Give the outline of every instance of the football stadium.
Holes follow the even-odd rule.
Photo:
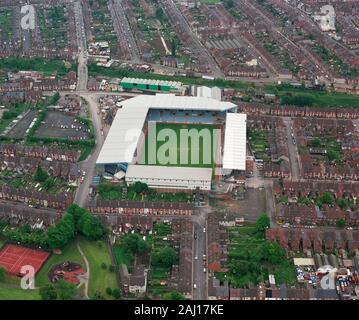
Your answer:
[[[230,102],[223,102],[215,99],[199,97],[179,96],[172,94],[159,94],[155,95],[140,95],[122,102],[116,115],[96,163],[97,171],[103,175],[125,180],[129,185],[138,181],[145,183],[150,187],[162,189],[201,190],[211,190],[212,179],[219,179],[227,177],[236,172],[245,170],[246,154],[246,115],[236,113],[238,107]]]

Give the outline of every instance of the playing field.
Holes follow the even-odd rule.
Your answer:
[[[148,165],[191,167],[213,168],[218,150],[218,138],[220,137],[219,128],[213,125],[182,124],[166,123],[156,123],[156,134],[153,138],[149,130],[145,140],[145,144],[140,153],[140,163]]]
[[[40,250],[36,250],[16,245],[11,244],[7,244],[1,249],[0,254],[0,266],[4,268],[9,274],[17,276],[21,274],[21,270],[23,266],[32,266],[36,273],[40,270],[42,266],[50,255],[48,252]]]

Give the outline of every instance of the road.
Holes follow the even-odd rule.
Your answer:
[[[127,50],[130,52],[132,59],[136,63],[140,63],[140,54],[136,43],[135,38],[130,27],[129,23],[122,5],[122,0],[114,0],[109,2],[110,13],[111,13],[113,20],[116,33],[118,38],[120,42],[125,42],[128,47]]]
[[[87,58],[87,43],[84,25],[84,20],[83,15],[82,6],[80,2],[74,2],[74,6],[75,20],[76,30],[78,49],[79,50],[78,55],[78,72],[77,91],[87,90],[88,77]]]
[[[295,136],[293,139],[292,134],[293,133],[292,128],[293,122],[291,118],[287,117],[284,117],[283,120],[286,126],[287,132],[287,142],[290,161],[291,175],[291,179],[294,181],[299,181],[300,179],[300,160],[296,141],[295,140]]]
[[[105,139],[101,132],[101,117],[98,113],[98,108],[96,96],[80,94],[88,103],[89,109],[91,116],[93,124],[95,137],[96,146],[94,151],[87,159],[80,163],[80,167],[82,171],[85,171],[84,181],[79,186],[76,193],[74,202],[80,206],[85,207],[93,177],[95,174],[95,169],[96,161],[98,157],[102,147]]]
[[[207,264],[204,264],[203,255],[207,255],[207,232],[208,231],[204,232],[204,228],[206,228],[206,222],[207,212],[204,211],[207,209],[202,209],[200,214],[197,216],[193,216],[192,220],[194,224],[194,234],[196,234],[196,238],[194,235],[193,248],[193,255],[192,274],[193,284],[196,284],[196,289],[192,288],[192,300],[206,300],[208,295],[207,293],[208,287],[208,280],[207,271],[206,274],[203,270],[204,266],[207,270]]]
[[[87,58],[86,53],[83,51],[82,50],[79,54],[78,59],[78,74],[77,91],[86,91],[87,89],[88,77]]]

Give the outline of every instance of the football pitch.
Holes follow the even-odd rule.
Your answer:
[[[155,130],[151,128],[151,124],[149,124],[148,134],[146,135],[145,144],[142,148],[139,159],[141,164],[163,166],[190,167],[214,168],[217,155],[218,143],[221,135],[218,127],[213,125],[186,124],[164,123],[156,123]]]

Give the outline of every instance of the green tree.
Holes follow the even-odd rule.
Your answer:
[[[144,183],[142,183],[138,181],[134,183],[132,187],[133,187],[134,192],[136,192],[138,194],[145,193],[149,191],[148,185]]]
[[[48,177],[49,177],[48,173],[44,170],[43,170],[41,166],[38,166],[36,171],[35,172],[34,177],[33,177],[35,181],[40,182],[45,182]]]
[[[106,293],[110,296],[111,296],[113,292],[112,288],[107,287],[106,289]]]
[[[339,228],[344,228],[346,224],[345,219],[341,218],[339,218],[336,222],[336,226]]]
[[[312,143],[313,147],[320,147],[321,145],[321,140],[318,138],[314,138],[316,139],[313,139]]]
[[[63,248],[68,242],[68,240],[66,236],[55,226],[50,226],[52,227],[49,227],[47,232],[48,238],[48,242],[50,247],[53,248]]]
[[[285,256],[285,251],[283,248],[282,249],[278,243],[271,242],[266,240],[263,244],[259,249],[260,253],[259,252],[260,260],[262,261],[266,261],[274,265],[278,265],[279,264],[284,260]]]
[[[327,156],[329,161],[339,161],[340,159],[340,154],[336,151],[332,149],[329,149],[327,152]]]
[[[6,274],[6,270],[2,267],[0,267],[0,282],[4,282],[5,280]]]
[[[152,256],[152,264],[155,266],[159,266],[165,268],[170,268],[176,262],[178,257],[176,251],[171,247],[167,246],[163,248],[162,248],[158,251],[153,253]]]
[[[122,238],[122,243],[125,250],[130,252],[133,254],[142,254],[146,253],[149,249],[149,247],[147,243],[137,234],[128,234]]]
[[[321,198],[321,203],[324,204],[333,205],[334,203],[334,199],[330,193],[328,192],[324,192]]]
[[[76,294],[76,287],[74,284],[70,283],[67,282],[62,279],[55,284],[55,287],[58,295],[61,300],[73,300]]]
[[[98,218],[87,212],[86,212],[84,213],[83,213],[79,221],[78,222],[78,231],[83,235],[90,240],[94,240],[92,241],[98,240],[103,237],[104,233],[104,229],[102,224],[100,220]]]
[[[348,205],[348,203],[346,199],[340,198],[342,199],[338,199],[337,203],[338,205],[341,209],[345,209]]]
[[[185,300],[185,297],[180,292],[176,291],[173,291],[163,294],[163,299],[166,300]]]
[[[121,293],[120,289],[116,288],[112,290],[112,295],[116,300],[117,298],[117,300],[121,298]]]
[[[234,1],[232,0],[225,0],[224,3],[225,8],[228,9],[232,9],[234,6]]]
[[[58,296],[57,293],[56,289],[55,289],[54,285],[50,284],[48,284],[39,289],[39,293],[43,301],[44,300],[56,300]]]
[[[161,7],[157,7],[156,12],[156,18],[161,21],[162,21],[164,17],[164,13],[162,8]]]
[[[259,218],[257,219],[256,224],[256,229],[257,233],[263,234],[263,236],[265,232],[270,226],[270,220],[267,214],[263,213],[265,214],[261,214]]]

